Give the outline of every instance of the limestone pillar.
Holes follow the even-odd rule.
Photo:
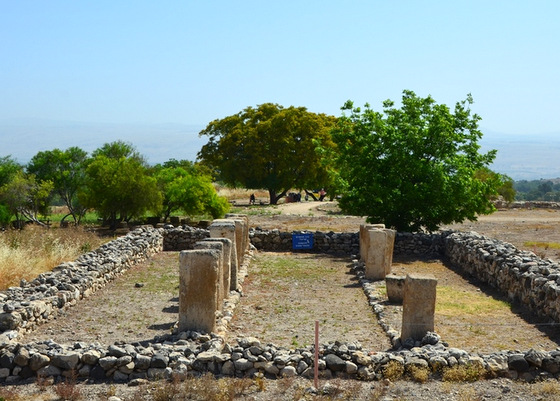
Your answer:
[[[212,249],[200,249],[180,252],[180,275],[179,298],[179,331],[198,331],[208,333],[215,331],[216,325],[216,312],[218,309],[216,292],[218,291],[218,275],[220,255],[219,251]]]
[[[385,251],[386,259],[385,270],[385,274],[387,275],[391,273],[392,262],[394,250],[394,246],[396,235],[396,231],[394,230],[386,229],[385,231],[387,234],[387,242]]]
[[[238,273],[239,267],[237,251],[236,230],[236,225],[235,221],[227,219],[215,219],[208,228],[210,233],[210,238],[224,238],[228,239],[232,242],[231,251],[230,290],[238,290]]]
[[[365,269],[365,278],[372,280],[383,280],[391,271],[392,257],[394,245],[395,231],[393,230],[377,228],[371,228],[364,231],[364,239],[363,243],[366,248]]]
[[[226,238],[207,238],[200,242],[209,243],[215,242],[223,244],[222,270],[221,275],[222,279],[222,283],[221,287],[223,294],[223,299],[228,298],[230,289],[232,258],[232,241]]]
[[[241,258],[241,262],[243,261],[243,257],[245,253],[249,250],[250,243],[249,232],[249,220],[247,215],[243,214],[237,214],[229,213],[231,214],[226,214],[225,218],[234,220],[239,219],[242,221],[242,244],[241,248],[243,249],[243,254]]]
[[[235,222],[236,249],[237,259],[237,263],[240,269],[243,262],[244,257],[245,253],[245,247],[244,232],[245,222],[242,218],[233,217],[226,219]]]
[[[374,228],[384,229],[386,225],[382,224],[361,224],[359,231],[359,239],[360,261],[364,263],[367,258],[367,253],[369,248],[369,244],[368,240],[367,231]]]
[[[391,274],[388,274],[385,278],[386,287],[387,295],[389,302],[396,304],[402,304],[404,295],[404,289],[406,277],[404,276],[399,276]]]
[[[437,279],[429,275],[425,276],[410,274],[405,279],[403,302],[403,310],[401,338],[403,341],[409,338],[417,340],[421,340],[428,331],[434,331],[434,324],[436,293]]]
[[[213,249],[219,251],[218,272],[218,289],[216,293],[217,301],[217,309],[222,311],[224,296],[223,282],[224,260],[224,250],[223,252],[224,245],[218,241],[214,241],[205,240],[194,243],[193,249]]]

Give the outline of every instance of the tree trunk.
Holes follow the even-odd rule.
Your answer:
[[[269,189],[269,193],[270,203],[272,205],[276,205],[280,199],[287,195],[288,189],[284,190],[279,194],[277,194],[275,190]]]
[[[112,212],[110,215],[109,220],[109,229],[112,230],[116,230],[117,225],[117,221],[116,212]]]
[[[69,213],[63,217],[60,222],[60,226],[63,227],[65,226],[65,219],[70,216],[72,216],[74,219],[76,225],[77,225],[75,217],[72,213]]]

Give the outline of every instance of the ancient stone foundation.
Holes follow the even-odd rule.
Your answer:
[[[53,318],[61,311],[73,305],[82,298],[86,298],[125,271],[134,264],[145,260],[152,255],[162,250],[163,238],[163,230],[145,226],[137,229],[124,236],[103,245],[94,251],[84,254],[74,261],[61,264],[49,272],[41,274],[30,282],[22,279],[19,287],[11,287],[7,290],[0,292],[0,303],[3,307],[0,311],[0,332],[13,331],[25,333],[32,330],[38,325]]]
[[[0,293],[0,383],[17,383],[32,377],[68,377],[76,374],[82,378],[120,382],[164,378],[183,378],[191,372],[208,372],[228,376],[251,376],[259,372],[271,377],[299,375],[310,378],[313,365],[313,347],[290,350],[269,344],[265,345],[255,338],[240,338],[228,343],[220,335],[186,331],[138,343],[103,346],[99,344],[57,344],[51,341],[25,344],[17,343],[18,332],[27,331],[56,314],[59,309],[75,304],[80,298],[88,296],[137,261],[143,260],[162,248],[170,250],[193,249],[195,243],[211,236],[209,231],[185,226],[176,228],[167,226],[163,229],[143,228],[85,255],[74,262],[61,265],[52,272]],[[556,262],[540,259],[531,252],[520,251],[509,244],[473,233],[440,232],[431,234],[397,233],[394,254],[439,256],[497,288],[512,299],[532,308],[535,314],[560,322],[560,268]],[[448,366],[478,364],[492,376],[504,376],[528,381],[547,378],[558,378],[560,371],[560,351],[501,351],[487,355],[470,354],[442,343],[432,331],[410,344],[401,343],[397,333],[386,330],[397,351],[370,353],[358,344],[339,342],[320,345],[319,373],[324,378],[341,376],[366,380],[381,380],[384,366],[389,362],[399,364],[406,370],[408,366],[425,366],[435,371]],[[314,232],[314,252],[336,253],[356,257],[359,253],[359,233]],[[291,251],[291,234],[278,231],[251,230],[249,234],[252,244],[260,250]],[[232,307],[240,293],[232,292],[223,304],[229,308],[223,312],[226,318],[233,316]],[[379,296],[375,294],[368,299],[375,310],[379,310]],[[373,282],[362,277],[361,281],[367,294]],[[197,250],[196,252],[218,252],[214,250]]]

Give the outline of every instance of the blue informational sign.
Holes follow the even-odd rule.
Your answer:
[[[311,233],[300,233],[298,234],[292,234],[292,238],[293,250],[301,250],[312,249],[313,247],[313,234]]]

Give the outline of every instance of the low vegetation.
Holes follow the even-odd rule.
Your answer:
[[[79,226],[65,229],[47,229],[33,225],[28,225],[22,230],[8,230],[0,233],[0,290],[12,286],[19,285],[21,279],[31,280],[41,273],[48,271],[65,261],[72,261],[82,254],[91,251],[107,240],[98,237],[95,233],[87,231]]]

